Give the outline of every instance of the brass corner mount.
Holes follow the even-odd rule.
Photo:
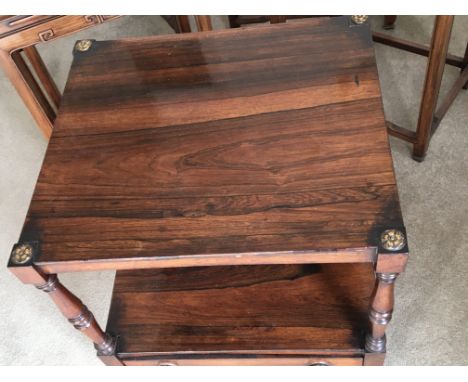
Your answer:
[[[360,25],[365,23],[367,20],[369,16],[365,15],[352,15],[351,18],[354,24]]]
[[[81,40],[76,43],[75,48],[77,51],[84,52],[89,50],[92,45],[92,40],[86,39],[85,40]]]
[[[17,264],[19,265],[28,263],[31,259],[32,259],[34,250],[32,245],[28,243],[23,243],[25,244],[19,244],[14,247],[11,255],[11,259],[12,263]]]
[[[395,229],[387,229],[381,233],[380,239],[382,248],[388,251],[398,251],[404,248],[406,244],[406,239],[404,234],[402,231]]]

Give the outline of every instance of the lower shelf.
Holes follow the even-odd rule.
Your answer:
[[[107,330],[119,336],[118,356],[127,364],[249,364],[309,364],[318,363],[343,364],[362,364],[365,331],[368,323],[367,313],[374,282],[374,276],[371,264],[322,264],[318,265],[270,265],[181,268],[117,272]]]

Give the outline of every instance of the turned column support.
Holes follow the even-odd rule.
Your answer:
[[[114,354],[116,345],[116,339],[109,334],[103,332],[90,310],[82,302],[79,298],[74,295],[60,283],[56,274],[51,274],[46,276],[45,282],[41,284],[35,284],[36,288],[48,294],[61,312],[75,328],[92,340],[99,355],[104,355],[106,356]]]
[[[394,305],[394,284],[398,274],[396,273],[376,273],[376,282],[371,301],[371,304],[369,312],[370,328],[366,337],[365,349],[369,352],[373,352],[384,353],[386,350],[386,340],[385,331],[387,326],[391,319]]]
[[[15,245],[12,252],[8,266],[11,272],[14,274],[24,283],[33,285],[38,289],[48,294],[60,311],[76,329],[80,331],[90,339],[94,344],[99,356],[105,364],[114,365],[122,364],[115,354],[116,350],[116,337],[103,331],[95,319],[92,313],[81,300],[68,290],[59,280],[56,274],[43,274],[34,264],[34,258],[38,251],[39,247],[38,242],[28,242]]]
[[[377,257],[375,266],[376,278],[374,289],[370,299],[369,316],[369,327],[365,341],[365,346],[364,365],[383,365],[386,349],[386,337],[385,333],[387,326],[391,320],[394,306],[394,285],[397,277],[405,268],[408,256],[408,248],[405,229],[402,226],[397,228],[389,228],[381,227],[376,231]]]

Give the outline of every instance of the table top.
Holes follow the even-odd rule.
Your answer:
[[[288,23],[210,32],[108,41],[94,41],[87,51],[74,51],[74,59],[53,134],[50,141],[20,240],[38,243],[39,250],[34,259],[35,264],[48,272],[96,269],[124,269],[160,266],[313,262],[328,261],[370,261],[375,254],[374,232],[382,227],[403,225],[383,112],[379,82],[370,32],[367,25],[351,25],[347,17],[302,20]]]

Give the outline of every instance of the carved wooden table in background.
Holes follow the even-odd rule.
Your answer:
[[[47,69],[35,46],[40,43],[47,42],[65,36],[118,17],[114,16],[89,15],[79,16],[56,16],[33,15],[29,16],[0,16],[0,67],[2,67],[14,86],[42,132],[48,139],[51,134],[53,125],[60,103],[61,95],[55,83]]]
[[[66,318],[93,341],[104,363],[132,365],[247,364],[345,365],[382,364],[386,350],[385,329],[392,315],[394,280],[404,269],[408,252],[389,147],[369,26],[356,24],[345,16],[224,31],[109,41],[81,41],[75,46],[74,59],[60,110],[21,236],[11,255],[8,268],[23,281],[49,293]],[[59,283],[56,273],[117,269],[107,329],[103,331],[80,300]]]

